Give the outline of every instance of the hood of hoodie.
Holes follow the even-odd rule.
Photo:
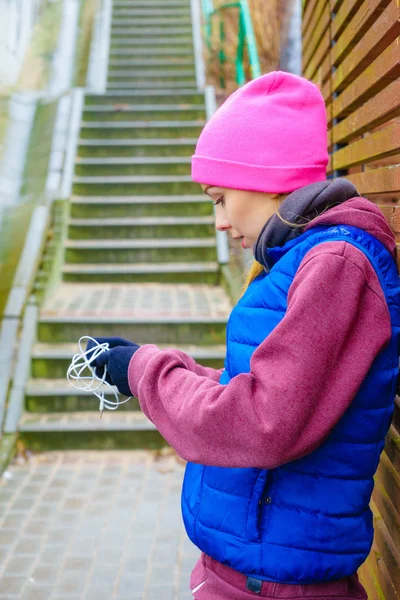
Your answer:
[[[323,225],[347,225],[357,227],[364,230],[378,239],[392,255],[395,259],[395,253],[396,243],[394,234],[382,212],[377,205],[365,198],[361,197],[353,197],[338,205],[331,207],[322,214],[314,219],[311,223],[303,228],[304,232],[316,226]]]
[[[361,197],[352,182],[344,178],[337,178],[313,183],[298,189],[286,196],[279,208],[265,223],[253,248],[254,257],[264,268],[268,272],[275,262],[273,248],[282,247],[286,242],[299,236],[313,227],[320,225],[346,225],[358,227],[376,237],[396,259],[395,249],[396,245],[394,235],[382,212],[377,205],[365,198]],[[292,221],[302,227],[290,226]]]

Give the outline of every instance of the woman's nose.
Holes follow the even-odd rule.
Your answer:
[[[226,219],[222,220],[220,219],[216,219],[215,224],[217,230],[220,231],[225,231],[231,228],[231,226]]]

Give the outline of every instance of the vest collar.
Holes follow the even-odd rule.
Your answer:
[[[280,259],[283,256],[291,249],[299,243],[304,241],[306,239],[311,235],[313,235],[319,231],[330,227],[332,226],[326,225],[322,225],[311,228],[307,232],[299,233],[295,238],[288,241],[282,246],[277,246],[269,248],[265,248],[264,250],[266,262],[266,265],[264,265],[264,269],[267,273]]]

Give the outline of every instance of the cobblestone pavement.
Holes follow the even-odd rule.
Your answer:
[[[47,452],[32,457],[26,462],[20,461],[10,466],[0,479],[0,598],[31,600],[133,600],[188,600],[192,597],[189,588],[189,575],[200,553],[187,537],[183,527],[180,509],[180,493],[184,466],[170,448],[159,451],[93,451]]]

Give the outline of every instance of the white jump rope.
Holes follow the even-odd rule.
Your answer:
[[[99,408],[101,418],[104,409],[115,410],[121,405],[130,400],[131,396],[121,402],[118,398],[118,392],[116,387],[111,385],[105,380],[107,373],[107,369],[105,365],[102,379],[95,374],[95,370],[91,364],[101,353],[110,349],[108,342],[100,343],[90,336],[82,336],[78,342],[79,352],[74,355],[71,363],[67,371],[67,381],[75,388],[89,393],[93,393],[100,401]],[[104,390],[99,389],[105,384],[113,392],[116,402],[106,399],[104,395]],[[85,351],[82,345],[82,340],[92,340],[96,345],[90,349]],[[82,375],[87,368],[92,375]]]

